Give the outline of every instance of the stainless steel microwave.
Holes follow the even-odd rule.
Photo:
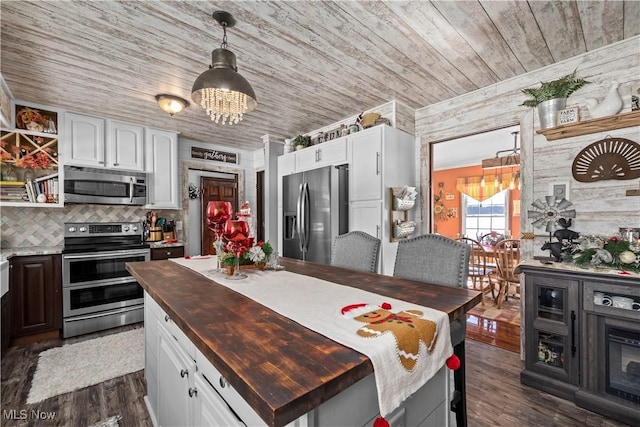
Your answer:
[[[120,171],[64,165],[64,199],[65,203],[129,205],[145,205],[147,201],[147,174],[140,172]]]

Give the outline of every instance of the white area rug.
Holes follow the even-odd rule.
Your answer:
[[[33,404],[54,396],[62,394],[93,385],[113,378],[144,369],[144,328],[138,328],[133,330],[105,336],[77,343],[65,345],[47,350],[40,353],[37,367],[26,404]]]

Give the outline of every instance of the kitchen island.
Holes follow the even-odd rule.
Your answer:
[[[371,362],[366,356],[316,333],[209,279],[171,261],[140,262],[126,265],[152,300],[150,306],[157,305],[184,337],[220,376],[219,384],[228,384],[266,425],[281,426],[296,420],[365,379],[372,377],[373,369]],[[480,293],[464,289],[457,289],[295,260],[284,258],[282,263],[288,271],[357,288],[446,312],[451,320],[464,316],[467,311],[480,302]],[[217,389],[220,394],[229,391]],[[166,374],[158,369],[158,375]]]

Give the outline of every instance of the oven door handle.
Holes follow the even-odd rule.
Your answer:
[[[120,256],[131,256],[142,255],[144,256],[149,255],[150,251],[148,250],[124,250],[120,251],[114,251],[95,253],[77,255],[67,254],[63,255],[64,260],[65,259],[73,260],[82,259],[108,258],[112,258]]]
[[[130,179],[130,183],[129,188],[130,196],[129,203],[133,204],[134,194],[134,180],[132,176]]]

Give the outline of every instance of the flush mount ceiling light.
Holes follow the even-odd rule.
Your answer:
[[[160,94],[155,96],[155,98],[160,108],[172,116],[176,113],[180,112],[189,106],[189,102],[182,98],[177,96],[166,94]]]
[[[221,47],[212,51],[212,65],[195,80],[191,96],[193,101],[204,108],[212,121],[232,124],[236,124],[243,118],[243,114],[254,110],[257,105],[256,95],[248,81],[237,72],[236,55],[227,49],[227,40],[226,29],[235,26],[236,20],[230,13],[223,11],[217,11],[213,13],[213,17],[223,28],[224,34]]]

